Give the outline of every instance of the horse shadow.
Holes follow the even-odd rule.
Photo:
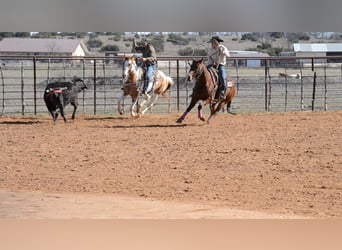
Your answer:
[[[29,125],[42,123],[39,121],[1,121],[0,124],[7,125]]]
[[[97,121],[106,120],[128,120],[132,118],[128,117],[118,117],[107,116],[103,117],[85,117],[84,120],[96,120],[94,121],[99,120]]]
[[[189,126],[189,124],[150,124],[138,125],[140,124],[135,125],[131,125],[127,124],[129,125],[119,125],[103,126],[103,128],[118,129],[123,129],[121,128],[128,129],[145,128],[177,128]],[[98,126],[97,127],[98,129]]]

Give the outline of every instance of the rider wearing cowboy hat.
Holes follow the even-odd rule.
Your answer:
[[[220,43],[225,42],[217,36],[214,36],[207,42],[212,44],[211,45],[208,50],[208,63],[207,67],[213,67],[217,69],[219,78],[218,88],[216,92],[215,99],[221,100],[225,98],[225,93],[227,85],[226,83],[226,79],[227,77],[225,68],[226,62],[226,57],[227,57],[231,56],[228,50],[225,46]]]
[[[155,65],[157,61],[156,54],[154,47],[144,38],[141,39],[140,47],[136,44],[135,37],[133,37],[132,49],[133,51],[142,52],[142,57],[138,60],[143,64],[141,65],[145,68],[144,81],[144,85],[143,89],[142,94],[146,96],[152,89],[153,84],[152,83],[152,76],[155,69]]]

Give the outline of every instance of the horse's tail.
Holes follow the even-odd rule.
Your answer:
[[[174,83],[173,78],[169,76],[166,77],[166,78],[170,86],[171,87]]]
[[[167,83],[166,89],[165,89],[164,93],[168,90],[174,85],[174,81],[173,80],[170,76],[166,76],[165,79],[165,80]]]
[[[166,82],[166,86],[162,94],[163,97],[167,99],[169,98],[168,94],[166,93],[174,84],[174,83],[173,79],[169,76],[165,76],[164,79],[165,84]]]

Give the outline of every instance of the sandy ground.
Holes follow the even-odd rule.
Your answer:
[[[160,115],[146,115],[138,119],[115,116],[77,116],[75,121],[65,124],[60,118],[55,125],[49,116],[23,117],[0,117],[0,218],[7,218],[342,218],[342,112],[261,113],[232,115],[221,113],[208,125],[198,120],[194,110],[182,124],[175,124],[178,114]]]

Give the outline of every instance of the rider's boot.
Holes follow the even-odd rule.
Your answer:
[[[218,87],[217,91],[216,89],[215,97],[213,101],[214,102],[218,102],[224,99],[225,99],[225,88],[219,87]]]
[[[146,96],[146,87],[147,89],[146,85],[148,84],[144,83],[142,90],[140,94],[140,96]]]
[[[219,91],[219,96],[218,97],[219,101],[226,99],[225,98],[225,93],[226,89],[224,87],[223,89]]]
[[[144,90],[144,94],[147,98],[148,97],[151,95],[153,83],[151,82],[149,82]]]

